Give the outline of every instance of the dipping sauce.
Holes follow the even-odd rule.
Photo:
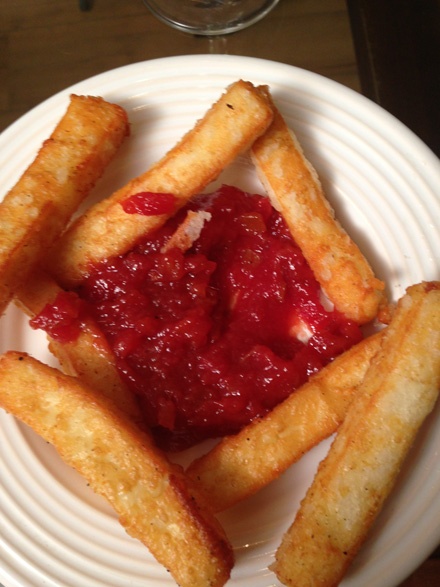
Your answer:
[[[252,420],[265,414],[305,382],[310,376],[363,337],[359,326],[332,309],[325,303],[321,289],[281,216],[264,196],[248,194],[234,187],[224,186],[213,194],[200,196],[127,254],[110,260],[96,267],[78,291],[79,296],[85,301],[113,348],[121,375],[139,397],[146,421],[151,428],[159,446],[170,451],[182,450],[203,440],[235,433]],[[189,209],[209,212],[212,218],[205,222],[198,239],[186,250],[163,247],[185,217]]]

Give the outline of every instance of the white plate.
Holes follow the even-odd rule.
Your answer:
[[[269,85],[278,105],[316,167],[339,218],[365,252],[380,277],[387,281],[390,298],[397,299],[411,283],[439,278],[440,230],[440,161],[419,139],[386,112],[356,93],[323,77],[286,65],[249,58],[226,56],[189,56],[164,59],[141,63],[104,73],[61,92],[22,117],[0,136],[0,184],[4,193],[13,185],[66,109],[70,92],[99,95],[126,107],[132,124],[132,134],[96,189],[96,197],[107,194],[158,159],[199,118],[229,83],[239,78]],[[127,537],[109,506],[90,492],[82,478],[63,464],[52,448],[12,417],[0,411],[0,582],[7,587],[79,587],[172,587],[173,581],[141,544]],[[346,587],[391,587],[401,582],[440,542],[440,412],[439,405],[424,426],[393,493],[368,540],[342,584]],[[300,501],[330,443],[320,444],[276,482],[255,497],[220,516],[236,551],[237,561],[229,585],[233,587],[267,587],[280,584],[267,568],[284,531],[290,524]],[[52,364],[43,335],[31,331],[18,311],[11,307],[1,322],[0,351],[11,349],[24,350]],[[246,189],[261,189],[249,164],[243,158],[221,178]]]

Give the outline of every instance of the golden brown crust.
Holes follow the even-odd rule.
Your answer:
[[[241,152],[251,147],[256,166],[275,207],[280,210],[327,295],[338,309],[361,324],[378,317],[391,324],[385,332],[374,335],[340,357],[269,414],[228,439],[190,466],[186,475],[154,446],[149,433],[142,430],[142,418],[135,399],[120,379],[112,352],[102,332],[92,320],[85,320],[79,339],[70,343],[50,341],[50,349],[59,360],[64,374],[20,353],[9,352],[0,358],[0,403],[57,448],[61,456],[87,479],[93,489],[111,502],[128,533],[142,541],[182,587],[221,587],[228,580],[233,563],[232,549],[219,522],[209,512],[223,510],[267,485],[313,446],[337,430],[348,412],[335,442],[295,520],[279,548],[273,570],[286,585],[309,586],[311,577],[321,587],[336,585],[365,538],[366,533],[393,484],[398,469],[420,425],[437,396],[440,379],[439,305],[440,283],[413,286],[395,310],[385,304],[384,288],[354,243],[336,221],[317,176],[271,100],[267,88],[240,81],[233,85],[182,140],[155,166],[82,216],[58,243],[48,266],[67,289],[78,284],[94,263],[130,249],[140,237],[166,221],[167,214],[153,217],[125,213],[120,203],[131,195],[144,191],[174,193],[180,207],[212,181]],[[121,108],[106,104],[102,99],[73,96],[68,112],[0,209],[0,312],[15,291],[17,304],[33,317],[62,290],[46,274],[36,271],[30,283],[23,284],[24,277],[63,230],[80,201],[86,195],[128,131],[127,117]],[[191,212],[164,248],[191,246],[205,217]],[[21,208],[31,205],[21,231],[12,230],[22,222]],[[27,196],[38,186],[41,199]],[[352,401],[365,375],[362,393]]]
[[[181,587],[221,587],[228,580],[233,561],[232,550],[219,524],[206,508],[197,503],[191,495],[181,468],[170,463],[152,443],[151,439],[126,420],[122,413],[110,402],[101,397],[90,401],[93,394],[81,382],[39,362],[23,353],[9,352],[0,358],[0,405],[28,425],[56,448],[65,462],[76,469],[88,482],[93,490],[107,499],[118,514],[121,523],[129,534],[144,543],[160,563],[166,567]]]
[[[194,480],[198,492],[208,499],[213,511],[221,511],[255,493],[275,479],[314,446],[335,432],[342,421],[356,390],[369,366],[370,361],[379,348],[381,334],[376,334],[360,343],[336,359],[283,402],[262,418],[254,421],[234,436],[226,437],[209,452],[192,463],[187,470],[187,475]]]
[[[129,131],[127,116],[121,107],[106,102],[100,98],[72,95],[66,112],[49,138],[45,141],[34,160],[0,204],[0,315],[4,310],[18,285],[24,282],[27,270],[34,265],[61,234],[73,214],[105,169]]]
[[[370,266],[356,245],[335,219],[334,214],[326,198],[315,170],[305,157],[295,136],[287,126],[279,111],[274,107],[274,120],[266,133],[255,142],[251,150],[251,154],[259,176],[268,193],[274,207],[281,212],[317,279],[336,308],[350,318],[361,324],[368,322],[375,318],[380,307],[384,302],[384,284],[376,278]]]
[[[49,349],[58,360],[63,371],[66,375],[76,376],[93,390],[94,394],[102,395],[109,398],[134,422],[141,428],[145,428],[144,419],[135,396],[122,381],[117,368],[114,354],[100,328],[90,316],[83,316],[80,329],[77,337],[72,340],[60,342],[48,336]],[[16,291],[15,304],[32,319],[42,311],[46,305],[54,302],[59,294],[63,291],[52,278],[41,269],[30,273],[26,283],[22,284]]]
[[[298,587],[307,587],[312,583],[324,587],[332,587],[338,584],[366,537],[385,500],[391,491],[403,462],[423,421],[432,409],[438,396],[440,384],[440,282],[419,284],[408,288],[407,293],[399,302],[391,322],[383,336],[381,348],[373,361],[326,458],[320,465],[312,485],[302,503],[294,522],[283,538],[272,567],[282,583]]]
[[[67,288],[77,285],[90,270],[91,266],[107,258],[126,252],[144,235],[149,233],[167,220],[168,215],[144,216],[140,214],[127,214],[120,204],[130,196],[140,192],[171,193],[177,198],[177,207],[181,207],[193,196],[199,193],[220,174],[222,170],[242,152],[249,149],[254,140],[264,132],[272,120],[272,109],[265,94],[248,82],[238,81],[230,86],[199,122],[157,163],[145,173],[131,181],[111,196],[92,207],[68,230],[54,252],[51,267],[60,282]]]

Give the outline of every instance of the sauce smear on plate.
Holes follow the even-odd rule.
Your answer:
[[[138,394],[146,419],[159,445],[166,450],[181,450],[205,439],[235,433],[254,418],[264,415],[330,361],[362,338],[359,326],[326,306],[320,287],[299,248],[294,242],[282,217],[264,196],[246,193],[234,187],[224,186],[214,193],[200,196],[127,254],[110,260],[95,268],[78,293],[87,304],[112,346],[120,372],[127,383]],[[164,246],[188,213],[188,209],[207,212],[212,216],[204,224],[199,236],[187,250]]]

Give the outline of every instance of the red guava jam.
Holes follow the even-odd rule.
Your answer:
[[[166,193],[140,192],[129,197],[121,204],[125,212],[132,214],[139,214],[148,216],[162,214],[167,214],[171,215],[176,209],[176,197],[172,194]]]
[[[78,296],[73,292],[61,291],[52,303],[46,305],[40,313],[30,321],[30,325],[36,329],[41,329],[48,333],[53,339],[63,343],[68,343],[77,338],[81,331],[81,324],[88,312],[88,308]]]
[[[224,186],[215,193],[198,197],[190,205],[190,210],[202,210],[211,214],[211,219],[205,223],[198,239],[185,251],[175,248],[162,248],[186,216],[188,208],[182,209],[159,230],[128,253],[97,266],[78,292],[87,303],[114,350],[119,370],[126,382],[138,395],[146,420],[160,446],[167,450],[181,450],[205,439],[235,433],[252,420],[265,414],[306,381],[310,376],[363,337],[358,325],[324,306],[320,287],[280,214],[275,211],[265,196],[247,194],[233,187]]]

